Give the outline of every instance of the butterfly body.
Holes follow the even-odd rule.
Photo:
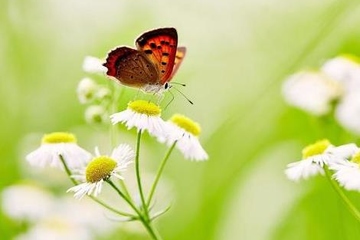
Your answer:
[[[106,61],[103,65],[108,69],[107,74],[110,77],[114,78],[122,84],[128,86],[138,88],[146,92],[155,93],[161,92],[169,87],[169,83],[177,70],[185,54],[186,50],[184,47],[177,47],[177,32],[175,28],[160,28],[145,33],[138,37],[135,44],[136,44],[137,49],[135,49],[124,46],[119,47],[109,52]]]

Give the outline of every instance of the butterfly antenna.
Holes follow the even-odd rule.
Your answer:
[[[172,88],[174,89],[182,95],[189,103],[193,105],[194,103],[183,93],[178,89],[175,87]]]
[[[174,84],[182,86],[182,87],[186,87],[186,84],[183,83],[173,82],[170,84]]]
[[[168,91],[171,95],[171,99],[165,107],[164,110],[168,109],[167,108],[174,99],[175,98],[174,95],[170,90],[170,88]]]

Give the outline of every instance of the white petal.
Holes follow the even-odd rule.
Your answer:
[[[115,159],[118,163],[118,165],[122,166],[127,167],[127,165],[131,163],[135,157],[135,153],[133,149],[127,144],[120,144],[119,146],[114,149],[111,155],[111,158]]]
[[[295,181],[299,181],[301,179],[306,179],[312,176],[319,174],[324,174],[324,171],[322,167],[311,160],[307,159],[291,163],[287,165],[287,169],[285,171],[286,176],[291,180]]]
[[[348,190],[355,190],[360,191],[360,172],[359,165],[355,164],[345,164],[341,166],[339,165],[337,166],[337,170],[334,175],[333,177],[338,181],[341,186]]]

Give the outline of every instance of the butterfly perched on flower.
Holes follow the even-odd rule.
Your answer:
[[[169,83],[178,69],[186,52],[186,47],[178,47],[178,36],[175,28],[158,28],[144,33],[136,39],[135,44],[137,49],[130,48],[125,46],[121,46],[109,52],[106,61],[103,65],[107,68],[106,74],[110,77],[114,78],[124,85],[137,88],[150,93],[157,93],[170,87]]]

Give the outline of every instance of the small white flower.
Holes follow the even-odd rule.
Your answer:
[[[99,87],[96,92],[95,94],[95,98],[100,101],[109,100],[111,100],[111,92],[109,88],[105,87]]]
[[[355,190],[360,191],[360,153],[359,149],[357,149],[357,153],[353,154],[352,159],[344,158],[341,160],[343,161],[339,161],[335,164],[330,165],[330,169],[334,170],[335,172],[333,176],[339,183],[343,187],[348,190]]]
[[[121,112],[117,113],[111,115],[110,118],[113,124],[116,124],[120,122],[125,124],[129,130],[134,127],[137,128],[137,131],[142,131],[147,130],[151,135],[156,136],[163,136],[165,131],[165,122],[161,119],[160,114],[161,116],[161,110],[159,106],[151,102],[142,100],[138,100],[128,103],[127,109]]]
[[[336,99],[341,96],[342,92],[341,85],[329,78],[325,75],[317,72],[304,71],[295,74],[289,77],[284,83],[282,88],[282,92],[285,99],[288,104],[294,106],[312,114],[317,115],[324,115],[330,112],[331,106],[332,101]]]
[[[26,160],[32,165],[42,167],[48,166],[63,169],[63,164],[62,164],[60,156],[64,159],[67,165],[71,169],[77,169],[85,166],[90,159],[91,158],[91,154],[77,145],[76,143],[77,141],[75,135],[70,133],[60,132],[54,132],[54,133],[43,135],[42,142],[40,147],[26,156]]]
[[[325,140],[317,141],[317,142],[306,147],[302,150],[303,158],[301,161],[291,163],[287,165],[287,169],[285,171],[286,176],[291,180],[295,181],[299,181],[301,179],[306,179],[312,176],[319,174],[325,174],[323,169],[324,165],[332,166],[343,159],[348,158],[354,154],[357,150],[357,146],[354,144],[348,144],[336,147],[332,145],[326,138]]]
[[[360,67],[359,60],[357,57],[350,55],[342,55],[344,56],[339,56],[329,60],[325,62],[321,68],[321,71],[327,75],[334,80],[337,81],[344,86],[344,88],[348,93],[355,91],[359,94],[360,88]]]
[[[85,112],[85,120],[89,123],[102,123],[105,121],[106,115],[106,111],[104,107],[100,105],[92,105],[88,107]]]
[[[360,95],[357,93],[353,93],[344,97],[338,105],[336,109],[335,116],[337,120],[344,128],[353,133],[357,135],[360,135]]]
[[[169,145],[172,145],[176,140],[176,146],[183,154],[186,159],[195,160],[200,161],[208,159],[208,155],[203,148],[200,143],[198,137],[201,131],[199,124],[184,116],[179,114],[175,114],[167,123],[167,129],[166,134],[158,138],[160,142],[165,142]]]
[[[287,177],[291,180],[295,181],[299,181],[301,179],[306,179],[312,176],[318,175],[319,174],[323,175],[324,173],[323,166],[328,162],[330,158],[329,154],[327,154],[326,150],[332,147],[331,143],[326,139],[324,139],[313,144],[306,146],[302,151],[302,156],[303,154],[302,160],[288,164],[285,173]]]
[[[89,102],[93,100],[97,91],[99,88],[99,87],[92,79],[88,78],[83,78],[79,83],[77,89],[77,95],[80,102],[80,103],[84,104]]]
[[[128,165],[131,163],[135,155],[134,152],[128,144],[122,144],[115,148],[110,157],[105,155],[101,155],[96,149],[96,157],[94,157],[92,161],[90,161],[86,168],[82,169],[79,174],[72,176],[76,179],[81,181],[82,183],[67,190],[67,192],[75,192],[74,197],[80,199],[85,195],[92,195],[97,196],[101,191],[103,182],[111,177],[115,177],[119,179],[123,179],[120,173],[126,170]]]
[[[23,220],[33,222],[37,221],[47,215],[48,215],[52,208],[53,204],[55,200],[50,193],[38,186],[30,184],[17,184],[5,188],[2,192],[2,206],[3,212],[13,219],[16,220],[21,221]]]
[[[83,62],[83,69],[85,72],[92,73],[106,73],[107,69],[107,68],[103,66],[103,64],[104,62],[98,58],[90,56],[86,56]]]

